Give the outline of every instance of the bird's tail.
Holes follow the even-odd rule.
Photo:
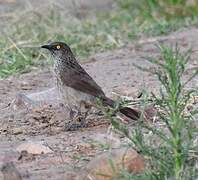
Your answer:
[[[141,113],[138,111],[132,108],[126,107],[122,107],[121,109],[120,107],[120,112],[126,116],[134,120],[138,120],[140,117]],[[114,107],[115,103],[115,101],[107,97],[106,97],[102,99],[103,104],[106,105],[113,107]]]

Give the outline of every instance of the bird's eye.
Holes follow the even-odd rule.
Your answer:
[[[56,49],[60,49],[60,45],[58,45],[57,44]]]

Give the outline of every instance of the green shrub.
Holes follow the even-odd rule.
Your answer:
[[[161,85],[160,94],[156,95],[152,94],[152,100],[156,107],[158,107],[158,114],[159,122],[154,124],[146,122],[142,116],[132,130],[129,130],[129,128],[118,121],[112,114],[118,111],[123,102],[113,109],[105,111],[107,116],[111,121],[113,126],[120,131],[131,141],[131,145],[139,152],[144,155],[148,166],[147,167],[145,173],[141,175],[133,175],[125,173],[121,175],[126,179],[155,179],[160,180],[167,179],[182,180],[193,179],[198,176],[198,160],[196,155],[198,152],[197,143],[197,135],[198,131],[197,120],[197,108],[195,104],[191,110],[186,110],[193,96],[197,97],[198,93],[194,90],[188,91],[184,90],[188,82],[198,74],[198,70],[192,72],[192,76],[185,81],[182,79],[188,62],[190,58],[190,51],[182,54],[177,47],[174,49],[167,47],[161,46],[159,47],[161,55],[158,59],[152,58],[148,58],[149,62],[157,66],[155,71],[150,72],[158,77],[158,79]],[[142,100],[144,106],[148,102],[146,96]],[[151,70],[138,67],[145,71],[149,71]]]

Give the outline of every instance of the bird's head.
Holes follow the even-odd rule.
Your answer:
[[[71,56],[73,55],[71,50],[69,46],[66,43],[62,42],[54,42],[50,43],[51,44],[41,46],[41,48],[43,48],[48,49],[51,53],[53,57],[57,58]]]

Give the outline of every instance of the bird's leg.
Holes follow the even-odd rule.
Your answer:
[[[76,108],[73,108],[69,107],[69,119],[66,121],[65,126],[65,130],[68,131],[74,131],[80,128],[79,125],[80,124],[76,122],[76,120],[79,115],[79,113]]]
[[[70,109],[69,112],[69,119],[72,120],[73,120],[78,112],[74,111],[76,110]]]
[[[91,109],[92,109],[92,105],[87,103],[83,101],[82,101],[80,105],[80,109],[81,115],[82,115],[84,120],[86,120],[86,119],[89,114]]]
[[[87,123],[86,121],[87,115],[88,115],[91,108],[91,106],[88,106],[85,102],[81,102],[80,107],[78,108],[74,108],[78,110],[76,111],[72,109],[70,109],[70,119],[68,123],[66,125],[66,131],[74,131],[80,129],[78,128],[83,128],[87,127]]]

